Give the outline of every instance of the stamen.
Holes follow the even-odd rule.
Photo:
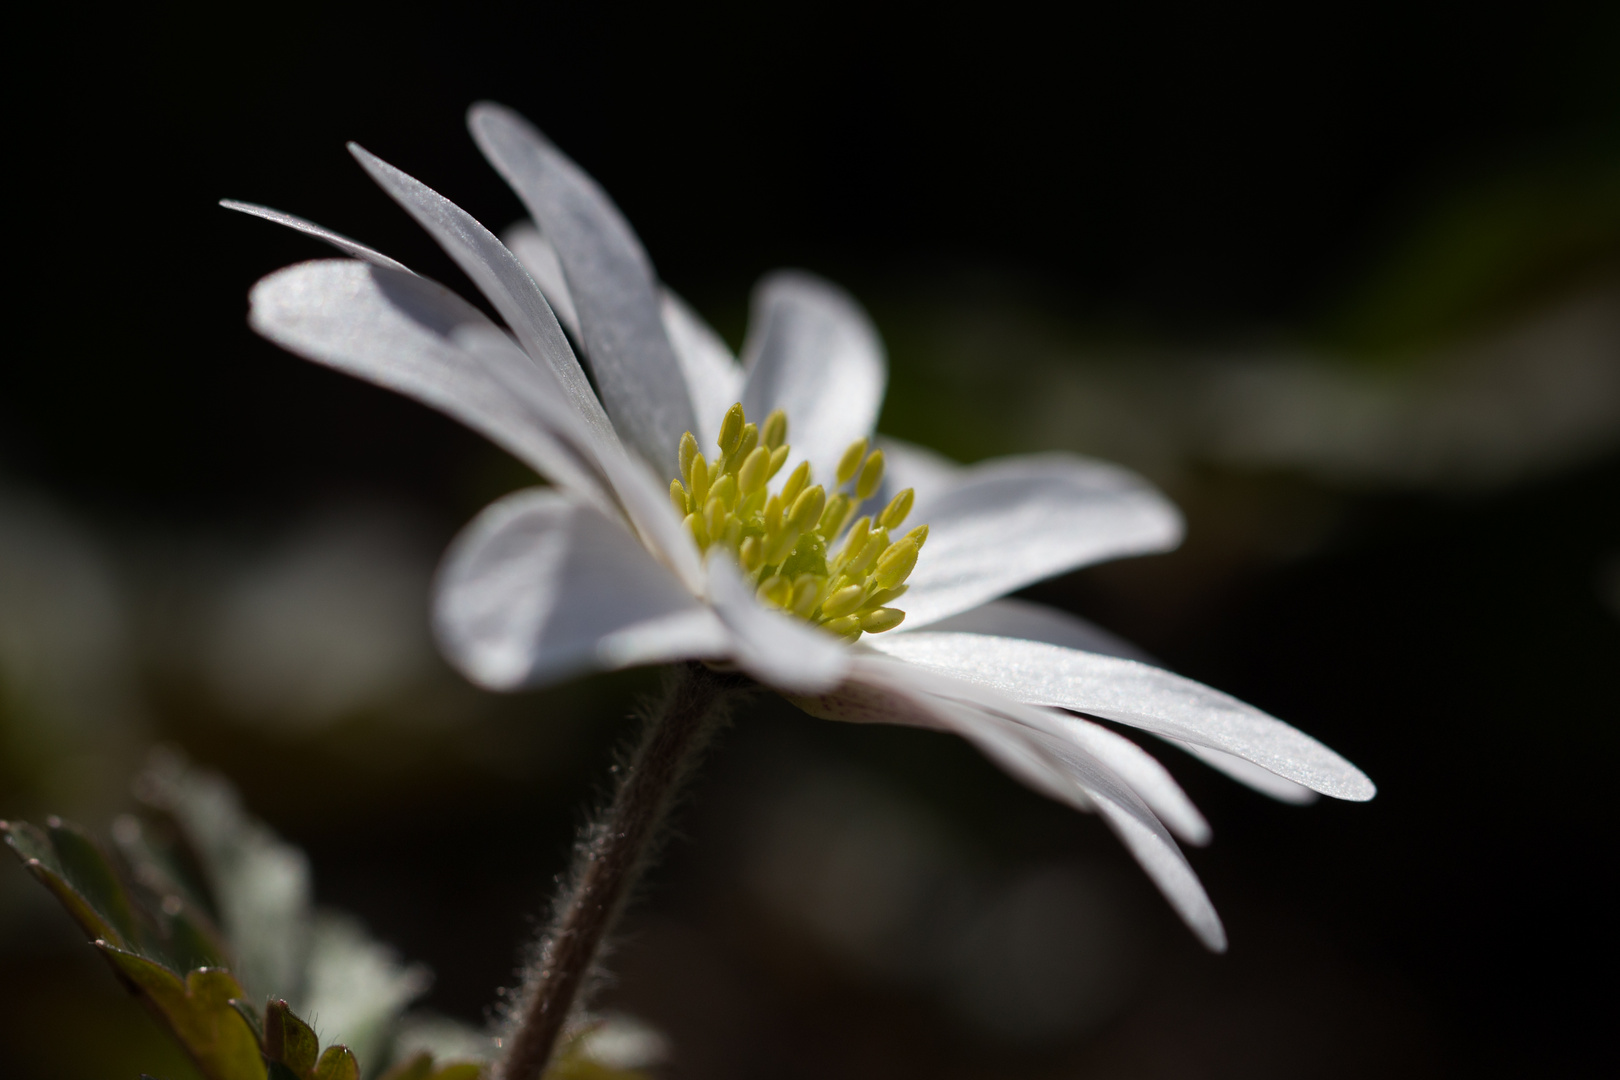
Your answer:
[[[850,640],[898,627],[905,614],[890,605],[907,591],[905,581],[927,536],[927,526],[919,526],[891,544],[890,531],[904,522],[915,500],[910,488],[897,494],[877,516],[854,516],[883,484],[885,457],[864,438],[851,444],[838,461],[832,490],[814,483],[809,462],[800,462],[775,494],[767,489],[790,456],[787,415],[780,409],[769,414],[762,427],[748,421],[739,402],[727,411],[715,444],[721,453],[711,461],[704,457],[690,432],[679,441],[680,477],[670,483],[670,498],[694,542],[703,550],[718,544],[731,551],[761,601]]]

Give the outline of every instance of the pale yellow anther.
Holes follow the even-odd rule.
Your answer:
[[[830,498],[819,521],[819,531],[826,537],[837,537],[851,508],[851,501],[848,495],[840,492]]]
[[[902,584],[894,588],[878,590],[867,597],[864,606],[868,608],[882,607],[891,604],[905,594],[909,589],[909,585]]]
[[[727,517],[727,511],[721,500],[717,497],[711,496],[706,505],[703,516],[703,522],[707,536],[712,539],[716,539],[723,535]]]
[[[739,562],[745,573],[751,574],[757,571],[763,564],[765,551],[763,541],[758,537],[751,536],[741,541],[739,552]]]
[[[710,491],[710,498],[719,500],[727,512],[731,511],[736,505],[738,496],[738,488],[737,477],[731,473],[727,473],[720,476],[712,485]]]
[[[688,431],[680,439],[678,450],[681,478],[690,481],[690,473],[692,462],[699,454],[698,444],[692,433]]]
[[[757,591],[757,595],[761,600],[780,608],[786,608],[791,601],[793,593],[793,583],[787,578],[779,574],[772,576],[761,583]]]
[[[779,448],[785,443],[787,431],[787,415],[782,409],[776,409],[766,419],[761,435],[762,441],[767,448],[773,451]]]
[[[870,532],[871,520],[870,516],[862,516],[853,523],[848,532],[840,557],[840,561],[847,562],[858,556],[867,540]]]
[[[680,480],[672,480],[669,491],[672,504],[678,514],[684,517],[689,510],[688,497],[685,489]]]
[[[851,444],[845,451],[839,461],[836,472],[836,479],[837,485],[841,486],[847,483],[854,477],[866,454],[869,442],[863,438]]]
[[[750,422],[744,425],[736,448],[728,455],[732,461],[741,462],[756,448],[759,442],[759,433],[756,425]]]
[[[881,633],[899,626],[905,618],[905,613],[897,609],[884,607],[863,614],[858,622],[862,630],[869,633]]]
[[[804,574],[795,579],[791,608],[792,613],[802,618],[807,618],[814,610],[821,595],[821,589],[826,580],[816,575]]]
[[[808,460],[799,464],[789,476],[782,489],[781,494],[784,505],[792,505],[809,481],[810,477],[810,466]]]
[[[742,492],[750,495],[763,488],[767,480],[770,461],[770,451],[763,447],[756,447],[747,455],[737,473],[737,483]]]
[[[921,550],[929,534],[929,526],[926,524],[915,527],[905,535],[904,539],[909,540],[914,543],[917,549]]]
[[[700,515],[696,513],[690,513],[684,520],[684,526],[696,545],[701,549],[708,546],[708,535]]]
[[[783,498],[779,495],[771,495],[766,502],[763,514],[763,525],[766,533],[773,536],[780,532],[782,528],[785,505]]]
[[[852,576],[864,575],[890,546],[887,530],[880,528],[871,531],[859,552],[844,565],[843,571]]]
[[[724,535],[718,539],[724,546],[734,554],[738,553],[742,537],[742,523],[734,517],[730,517],[726,523]]]
[[[875,450],[868,456],[859,476],[856,487],[857,500],[863,501],[871,497],[877,490],[881,483],[884,472],[885,459],[881,450]]]
[[[829,596],[822,605],[823,617],[836,618],[853,612],[860,607],[865,595],[865,589],[857,584],[838,589]]]
[[[764,565],[778,565],[791,554],[798,538],[798,532],[787,528],[782,532],[768,538],[766,546],[764,561]]]
[[[702,506],[707,502],[710,484],[709,470],[706,459],[699,455],[692,460],[688,480],[688,486],[696,506]]]
[[[851,638],[858,638],[861,632],[860,621],[859,617],[855,615],[847,615],[840,618],[833,619],[822,624],[824,629],[836,635]]]
[[[787,526],[792,532],[803,533],[817,523],[826,505],[825,491],[820,484],[798,494],[788,515]]]
[[[907,488],[895,495],[879,517],[880,522],[887,528],[893,529],[899,526],[910,513],[916,496],[913,488]]]
[[[918,548],[914,541],[907,537],[889,547],[878,559],[873,572],[874,579],[880,588],[886,589],[893,588],[904,582],[916,564]]]
[[[723,453],[728,454],[735,450],[739,443],[745,422],[745,416],[741,403],[736,403],[725,414],[717,440],[717,444]]]
[[[785,463],[789,454],[790,447],[783,445],[771,449],[767,476],[767,480],[771,479],[778,473]]]

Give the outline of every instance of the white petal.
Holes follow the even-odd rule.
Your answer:
[[[490,301],[534,360],[548,368],[595,439],[604,445],[616,445],[617,437],[554,315],[535,282],[513,254],[469,214],[422,183],[352,143],[349,150],[370,176],[425,228]]]
[[[998,459],[965,469],[957,485],[917,501],[907,524],[928,523],[931,532],[911,577],[905,605],[908,625],[918,627],[966,610],[1040,580],[1103,560],[1172,549],[1183,535],[1182,518],[1173,505],[1138,476],[1116,467],[1065,453]]]
[[[347,260],[324,260],[290,266],[259,281],[250,293],[250,323],[257,332],[297,354],[409,396],[450,415],[494,441],[555,482],[609,506],[603,484],[587,450],[572,444],[563,430],[574,417],[550,396],[545,375],[482,313],[442,286],[413,274]],[[537,383],[528,394],[514,394],[510,388],[525,377]]]
[[[903,489],[912,488],[919,502],[924,502],[958,483],[966,467],[928,448],[889,436],[879,436],[878,442],[885,454],[884,502]]]
[[[1263,794],[1282,802],[1295,805],[1308,805],[1317,801],[1319,797],[1315,791],[1277,775],[1240,757],[1181,740],[1171,739],[1168,741],[1233,779]]]
[[[389,269],[408,272],[408,268],[389,257],[347,237],[299,217],[259,205],[231,200],[220,200],[219,205],[225,208],[260,218],[292,229],[323,241],[352,257]]]
[[[1080,717],[1059,713],[1054,716],[1065,728],[1073,742],[1107,765],[1137,793],[1178,838],[1196,846],[1209,844],[1211,830],[1207,821],[1164,766],[1147,752],[1128,739],[1100,725]]]
[[[839,288],[809,274],[788,271],[768,275],[755,290],[748,334],[743,350],[745,377],[742,400],[747,416],[762,418],[776,408],[785,410],[789,419],[788,440],[793,449],[789,467],[797,460],[810,460],[815,480],[832,486],[837,461],[851,442],[872,435],[885,391],[887,371],[881,340],[860,306]]]
[[[578,318],[556,250],[531,222],[522,221],[509,228],[502,237],[502,241],[523,265],[540,288],[559,321],[577,341],[580,335]]]
[[[1373,797],[1377,789],[1360,770],[1319,742],[1252,706],[1191,680],[1146,664],[1033,642],[974,634],[920,632],[871,637],[869,647],[929,669],[993,688],[1019,701],[1073,710],[1135,726],[1154,733],[1239,756],[1285,778],[1332,797],[1362,802]]]
[[[801,621],[759,604],[727,554],[715,553],[708,559],[709,599],[734,636],[733,657],[738,665],[759,681],[786,694],[821,694],[835,687],[848,669],[849,650],[840,640]]]
[[[1103,655],[1119,657],[1159,666],[1156,661],[1134,645],[1082,618],[1046,605],[1016,598],[1002,598],[929,624],[928,631],[973,633],[1035,641]],[[896,632],[907,632],[910,624],[903,624]]]
[[[491,505],[462,532],[447,554],[436,585],[435,629],[445,654],[473,681],[496,690],[549,683],[584,670],[608,669],[685,659],[726,657],[731,637],[718,619],[644,549],[620,522],[556,491],[533,489],[510,495]]]
[[[1006,771],[1043,793],[1082,809],[1096,810],[1116,833],[1190,928],[1214,951],[1225,951],[1225,931],[1198,879],[1175,843],[1149,807],[1113,769],[1064,730],[1064,722],[1045,710],[1032,709],[958,681],[870,656],[855,657],[849,678],[836,694],[810,702],[809,712],[836,717],[910,724],[919,713],[927,718],[921,726],[955,731],[971,741]],[[836,702],[852,690],[865,695],[859,707],[866,716],[838,715]],[[816,711],[824,704],[833,704],[832,712]]]
[[[722,338],[678,296],[666,288],[661,293],[661,313],[666,331],[680,363],[694,408],[698,427],[693,431],[700,445],[712,454],[726,410],[742,399],[743,372]]]
[[[604,191],[583,171],[516,113],[492,103],[480,103],[469,109],[468,126],[483,154],[514,190],[559,256],[578,317],[587,358],[601,398],[622,437],[653,465],[675,476],[680,435],[695,428],[694,414],[674,351],[664,331],[652,267],[632,230]]]

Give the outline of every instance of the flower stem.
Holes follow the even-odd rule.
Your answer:
[[[590,975],[603,942],[652,853],[675,794],[725,713],[725,702],[742,684],[740,679],[719,674],[696,662],[675,666],[659,705],[650,712],[639,744],[628,766],[617,767],[618,783],[611,805],[588,827],[579,846],[569,888],[560,896],[552,923],[539,942],[511,1015],[512,1029],[496,1076],[501,1080],[538,1080],[551,1060],[558,1039]]]

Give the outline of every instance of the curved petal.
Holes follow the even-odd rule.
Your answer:
[[[585,352],[602,400],[622,437],[653,465],[675,476],[680,435],[696,426],[676,355],[664,331],[652,268],[635,234],[604,191],[589,176],[515,112],[488,102],[474,105],[468,113],[468,126],[481,151],[517,194],[558,254],[578,317]]]
[[[1241,757],[1181,740],[1167,739],[1173,744],[1236,781],[1276,800],[1293,805],[1308,805],[1318,800],[1318,793],[1304,786],[1283,778]]]
[[[1201,684],[1146,664],[1033,642],[974,634],[922,632],[870,637],[870,647],[930,670],[992,688],[1022,702],[1075,710],[1241,757],[1285,778],[1335,798],[1362,802],[1373,797],[1377,789],[1359,769],[1316,740],[1255,708]]]
[[[679,660],[722,658],[731,652],[731,636],[718,618],[648,553],[621,523],[584,504],[552,490],[533,489],[512,494],[491,505],[462,532],[447,554],[436,584],[434,627],[444,653],[472,681],[495,690],[539,685],[581,672]]]
[[[1121,776],[1049,711],[1029,708],[973,686],[914,667],[869,656],[855,656],[847,682],[833,695],[795,702],[814,715],[835,719],[908,724],[959,733],[1014,777],[1047,795],[1081,809],[1099,812],[1187,924],[1212,951],[1224,951],[1227,942],[1220,920],[1191,867],[1152,810]]]
[[[444,287],[413,274],[349,260],[323,260],[287,267],[258,281],[250,293],[250,324],[257,332],[296,354],[407,395],[451,416],[500,445],[555,482],[606,506],[612,505],[588,449],[567,438],[574,416],[552,398],[549,385],[535,385],[529,394],[514,394],[510,387],[547,378],[486,316]]]
[[[259,205],[232,200],[220,200],[219,205],[225,208],[269,221],[305,234],[325,242],[347,255],[391,270],[409,272],[408,268],[389,257],[369,247],[340,234],[299,217]]]
[[[680,364],[694,408],[698,427],[692,430],[702,448],[715,447],[723,417],[732,404],[742,400],[743,373],[726,344],[715,331],[678,296],[666,288],[661,291],[661,312],[665,328]]]
[[[576,341],[580,339],[580,331],[577,313],[568,290],[561,263],[554,247],[532,223],[525,220],[514,225],[502,236],[502,241],[529,273],[541,290],[560,323]]]
[[[1082,618],[1049,606],[1021,599],[1009,597],[990,601],[980,606],[928,624],[928,631],[972,633],[1034,641],[1161,666],[1144,652],[1128,642]],[[910,628],[903,624],[896,632],[907,632]]]
[[[831,486],[839,458],[852,441],[872,436],[886,387],[887,371],[882,343],[862,308],[842,290],[812,275],[794,270],[771,273],[756,287],[743,354],[745,377],[741,400],[747,415],[762,417],[781,407],[789,418],[788,439],[793,449],[791,462],[809,460],[816,480]]]
[[[1150,754],[1125,737],[1091,721],[1064,713],[1055,713],[1054,718],[1065,727],[1071,740],[1085,749],[1111,769],[1135,791],[1178,838],[1196,846],[1207,846],[1211,837],[1211,829],[1207,821],[1164,766]]]
[[[908,626],[921,627],[1043,579],[1104,560],[1166,550],[1178,545],[1183,532],[1182,517],[1173,505],[1145,481],[1126,470],[1066,453],[997,459],[964,470],[958,484],[916,502],[909,521],[929,524],[929,537],[911,577],[905,606]]]
[[[710,603],[734,635],[733,656],[737,664],[761,682],[786,694],[820,694],[834,688],[848,669],[848,648],[839,640],[796,619],[760,605],[727,555],[713,554],[707,562]]]
[[[548,369],[595,440],[607,447],[619,441],[548,303],[527,271],[496,237],[462,209],[407,174],[351,143],[350,152],[378,185],[425,228],[490,301],[532,358]]]

